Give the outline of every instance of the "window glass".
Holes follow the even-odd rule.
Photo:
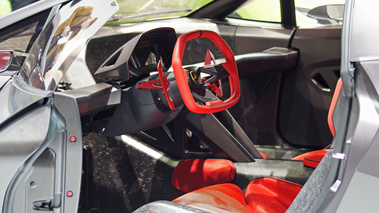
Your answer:
[[[324,11],[332,11],[332,14],[334,9],[329,6],[334,5],[344,5],[345,0],[316,0],[318,1],[310,0],[294,0],[296,9],[296,17],[297,25],[301,27],[313,27],[325,25],[338,25],[342,24],[342,19],[337,19],[329,17],[317,17],[309,15],[308,12],[319,7],[324,6],[324,8],[319,8],[318,10],[319,12],[326,8],[325,6],[330,7]],[[280,0],[253,0],[230,15],[228,17],[236,18],[240,18],[246,20],[261,21],[268,22],[281,23],[281,15]]]
[[[295,0],[296,13],[296,17],[297,25],[301,27],[314,27],[326,25],[342,25],[342,20],[332,16],[336,13],[335,8],[333,8],[333,5],[344,5],[346,0],[316,0],[318,1],[310,0]],[[325,17],[315,16],[310,15],[310,11],[318,11],[317,14],[326,16]],[[343,7],[338,8],[343,10]],[[328,18],[328,12],[330,16]]]
[[[167,18],[172,18],[185,16],[193,12],[214,0],[151,0],[147,1],[125,0],[117,0],[120,9],[117,13],[121,23],[125,23],[132,22],[152,20]]]
[[[34,30],[37,25],[36,21],[35,23],[30,24],[20,28],[16,29],[10,33],[3,36],[0,36],[0,49],[3,50],[12,50],[22,52],[26,52],[26,49],[33,34]]]
[[[14,57],[11,65],[8,70],[19,70],[25,58],[28,54],[28,52],[32,44],[37,37],[40,32],[42,24],[44,23],[49,13],[49,9],[45,11],[9,26],[4,28],[0,30],[0,50],[10,50],[14,51]]]
[[[12,59],[12,63],[10,67],[9,66],[9,70],[18,70],[21,66],[24,60],[27,55],[27,48],[37,25],[36,21],[35,23],[30,24],[23,27],[16,28],[12,28],[8,33],[4,34],[0,33],[0,50],[10,50],[14,51],[14,58]]]
[[[281,22],[281,18],[280,1],[278,0],[254,0],[249,3],[245,5],[229,16],[229,17],[245,19],[246,20],[262,21],[267,22],[275,22],[279,23]]]

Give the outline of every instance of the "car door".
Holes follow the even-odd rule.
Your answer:
[[[0,188],[0,207],[3,212],[37,212],[41,211],[50,212],[77,212],[79,203],[82,172],[82,137],[81,122],[77,102],[73,96],[55,91],[60,79],[84,45],[110,17],[119,8],[114,1],[94,1],[68,2],[61,1],[47,5],[43,2],[18,11],[2,20],[5,26],[0,30],[0,48],[11,53],[9,59],[10,65],[0,72],[1,79],[7,79],[2,82],[0,93],[0,151],[0,168],[2,172]],[[91,14],[86,20],[94,20],[85,28],[81,25],[75,29],[75,19],[81,18],[85,14]],[[66,36],[58,30],[70,26]],[[38,11],[30,15],[29,11]],[[19,19],[23,14],[25,19]]]

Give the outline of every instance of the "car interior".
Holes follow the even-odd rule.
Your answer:
[[[59,83],[57,91],[75,97],[79,109],[83,139],[83,169],[79,207],[79,212],[144,212],[151,208],[187,212],[195,211],[226,212],[283,212],[301,206],[305,210],[311,208],[310,204],[305,206],[301,197],[310,196],[315,201],[322,187],[320,181],[326,181],[323,175],[330,167],[326,159],[330,158],[337,119],[333,111],[339,107],[339,96],[342,85],[340,78],[341,36],[342,25],[307,28],[297,27],[293,15],[284,14],[295,9],[285,4],[281,23],[255,22],[231,17],[238,5],[225,1],[218,1],[210,7],[205,7],[185,17],[123,25],[106,25],[91,39]],[[21,37],[34,37],[22,29],[14,30],[19,26],[13,26],[5,30]],[[31,20],[30,26],[39,27]],[[1,42],[6,39],[0,35]],[[299,192],[303,194],[295,199]]]
[[[224,22],[208,23],[210,29],[215,28],[233,51],[239,76],[240,98],[236,104],[224,110],[208,114],[195,113],[183,104],[183,95],[179,90],[179,82],[175,74],[173,48],[178,42],[177,37],[186,33],[176,32],[175,22],[164,27],[146,31],[140,34],[133,33],[106,35],[106,28],[87,44],[85,60],[90,71],[97,81],[95,94],[92,87],[65,91],[72,95],[80,94],[81,98],[77,99],[82,119],[84,136],[86,162],[92,162],[86,168],[91,175],[83,186],[84,195],[81,204],[81,209],[107,209],[133,211],[147,203],[159,200],[172,201],[209,211],[218,204],[197,205],[207,198],[201,196],[191,201],[191,193],[179,198],[182,194],[207,186],[217,187],[219,183],[233,182],[233,187],[213,190],[240,194],[234,186],[246,193],[271,185],[283,185],[276,194],[281,194],[275,202],[284,203],[281,208],[266,210],[282,212],[286,210],[329,148],[333,138],[328,125],[328,113],[339,75],[341,26],[331,27],[274,31],[270,29],[247,26],[235,26]],[[187,70],[194,83],[190,90],[200,90],[204,82],[210,82],[212,72],[202,69],[213,63],[218,73],[225,71],[218,64],[223,60],[223,53],[208,38],[198,38],[187,41],[181,65]],[[227,99],[233,89],[224,74],[211,80],[214,90],[205,100],[198,96],[195,100],[203,104],[216,96],[223,100]],[[160,78],[158,64],[163,68],[164,82],[169,82],[168,97],[151,85]],[[121,103],[115,107],[109,104],[112,96],[111,85],[122,89]],[[212,169],[217,163],[208,159],[223,159],[219,170],[205,169],[208,163]],[[129,67],[129,76],[125,76],[121,71],[126,63]],[[303,163],[304,156],[299,155],[318,150]],[[182,19],[176,24],[191,23],[193,19]],[[191,74],[205,74],[203,82]],[[109,55],[101,65],[99,58]],[[170,206],[175,204],[171,202],[156,205]],[[220,98],[217,88],[226,96]],[[235,170],[234,179],[228,174]],[[261,197],[250,200],[269,200]],[[148,30],[155,23],[147,23]],[[174,106],[169,105],[170,98]],[[225,174],[229,175],[224,181]],[[99,109],[90,109],[95,106]]]

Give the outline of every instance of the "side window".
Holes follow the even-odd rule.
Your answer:
[[[25,53],[27,47],[37,25],[37,22],[15,29],[9,33],[2,36],[0,36],[0,49],[3,50],[14,50],[16,51]]]
[[[295,0],[296,16],[296,21],[298,26],[303,27],[314,27],[326,25],[342,25],[342,19],[336,17],[338,16],[342,17],[343,9],[342,7],[337,8],[336,5],[343,6],[346,0],[320,0],[316,1],[312,0]],[[253,0],[236,11],[228,17],[234,18],[238,18],[246,20],[269,22],[280,23],[281,21],[281,13],[280,0]],[[313,10],[316,15],[317,16],[313,16],[308,13]],[[323,15],[326,17],[319,17]]]
[[[228,16],[234,18],[238,18],[246,20],[260,21],[267,22],[271,22],[280,23],[281,21],[281,14],[280,1],[278,0],[254,0],[247,4],[230,15]]]
[[[28,53],[29,49],[37,37],[39,33],[42,28],[41,26],[45,21],[49,14],[49,9],[38,14],[13,24],[0,30],[0,50],[14,50],[14,58],[11,65],[10,70],[17,70],[21,67],[24,60]]]
[[[345,0],[320,0],[316,1],[312,0],[294,0],[296,9],[296,21],[298,26],[303,27],[313,27],[329,25],[342,25],[343,7]]]
[[[14,52],[14,58],[13,58],[11,66],[8,68],[11,70],[18,70],[21,66],[24,60],[27,55],[27,48],[33,35],[34,31],[37,25],[37,23],[31,23],[31,24],[18,28],[13,28],[6,33],[1,33],[0,36],[0,50],[13,50]]]

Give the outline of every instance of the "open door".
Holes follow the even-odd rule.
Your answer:
[[[118,9],[117,3],[113,1],[89,0],[87,1],[74,1],[56,5],[34,16],[37,21],[33,31],[40,35],[30,38],[30,51],[26,50],[22,55],[27,55],[24,61],[18,75],[7,75],[7,79],[0,89],[0,169],[1,173],[0,196],[0,207],[3,212],[77,212],[79,203],[80,189],[82,174],[82,133],[80,115],[76,100],[73,96],[55,91],[59,82],[82,48],[88,41]],[[26,19],[9,26],[0,31],[0,45],[4,36],[11,39],[14,31],[5,36],[9,29],[18,28],[26,22],[26,28],[30,26]],[[4,52],[0,54],[1,69],[10,65],[12,51]],[[3,75],[0,68],[0,77]],[[33,8],[39,9],[38,5]]]

